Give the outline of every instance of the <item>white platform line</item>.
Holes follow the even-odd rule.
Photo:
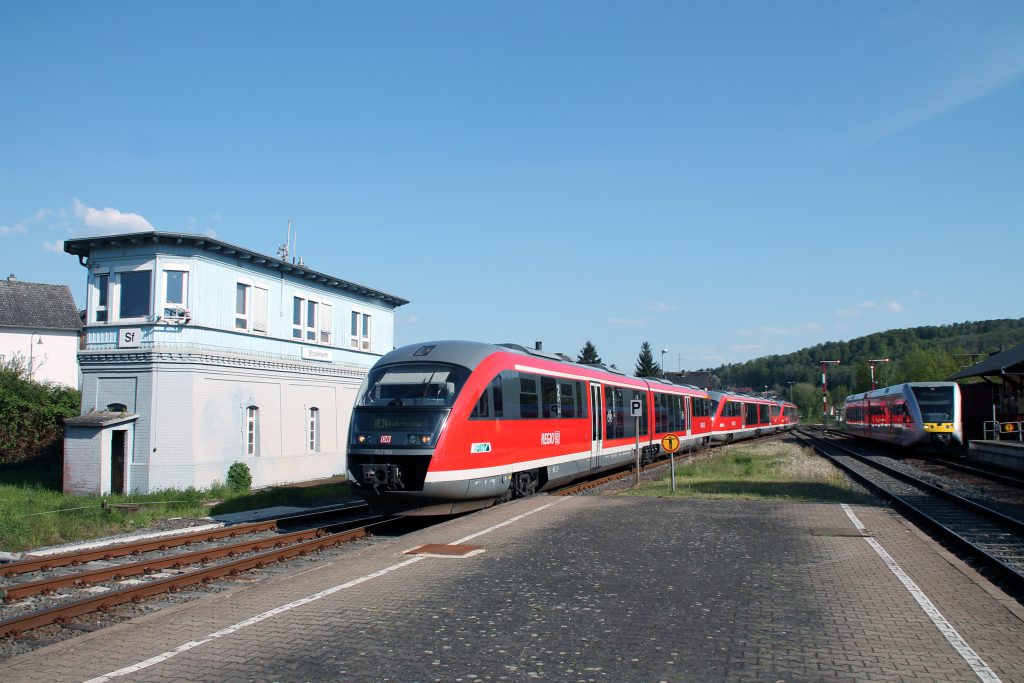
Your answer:
[[[419,555],[378,571],[336,586],[267,611],[194,641],[189,641],[173,649],[132,665],[89,679],[84,683],[104,683],[112,679],[129,675],[165,661],[222,637],[227,636],[272,617],[382,576],[423,560],[425,556]],[[453,542],[455,546],[508,525],[564,501],[565,497],[559,499]]]
[[[866,540],[892,572],[908,590],[937,628],[970,666],[981,680],[990,683],[998,683],[1002,680],[967,643],[911,578],[907,575],[893,558],[874,538],[866,537]],[[859,531],[867,530],[847,504],[840,504]]]

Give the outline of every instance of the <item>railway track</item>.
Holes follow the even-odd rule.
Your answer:
[[[965,552],[1019,591],[1024,589],[1024,523],[987,506],[967,499],[883,463],[832,440],[798,430],[795,434],[857,480],[888,500],[904,514],[937,533],[940,537]]]
[[[205,583],[355,540],[366,536],[369,527],[385,522],[384,518],[358,513],[347,520],[289,532],[281,532],[282,522],[296,523],[295,517],[220,529],[42,558],[32,558],[0,566],[0,575],[16,581],[0,585],[0,596],[5,604],[0,609],[0,637],[13,636],[51,624],[63,624],[88,613],[107,610],[115,606]],[[111,559],[158,551],[143,560],[112,563]],[[171,552],[167,550],[206,543],[203,548]]]

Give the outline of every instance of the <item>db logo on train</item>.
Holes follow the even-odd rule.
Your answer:
[[[667,434],[661,438],[661,442],[662,448],[669,453],[673,453],[677,451],[680,445],[680,442],[678,438],[675,434]]]

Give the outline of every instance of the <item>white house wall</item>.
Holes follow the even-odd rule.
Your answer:
[[[31,359],[33,368],[32,377],[38,382],[52,382],[75,388],[79,387],[79,371],[77,359],[79,336],[76,331],[38,330],[23,328],[0,328],[0,355],[8,359],[17,356],[23,357],[26,367]]]

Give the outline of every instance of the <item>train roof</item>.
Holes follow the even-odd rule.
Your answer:
[[[636,377],[628,376],[621,370],[600,364],[582,364],[561,353],[553,353],[512,343],[491,344],[482,342],[451,340],[440,340],[417,343],[398,348],[384,355],[377,363],[388,364],[402,362],[437,362],[453,364],[474,370],[488,357],[497,352],[509,352],[529,358],[539,358],[573,367],[582,372],[601,372],[618,376],[631,382],[646,383],[653,389],[660,385],[667,388],[686,389],[704,394],[706,390],[690,385],[677,384],[661,378],[653,377]]]
[[[847,396],[845,402],[854,401],[902,393],[905,387],[929,387],[952,386],[959,386],[954,382],[937,381],[935,382],[908,382]]]

